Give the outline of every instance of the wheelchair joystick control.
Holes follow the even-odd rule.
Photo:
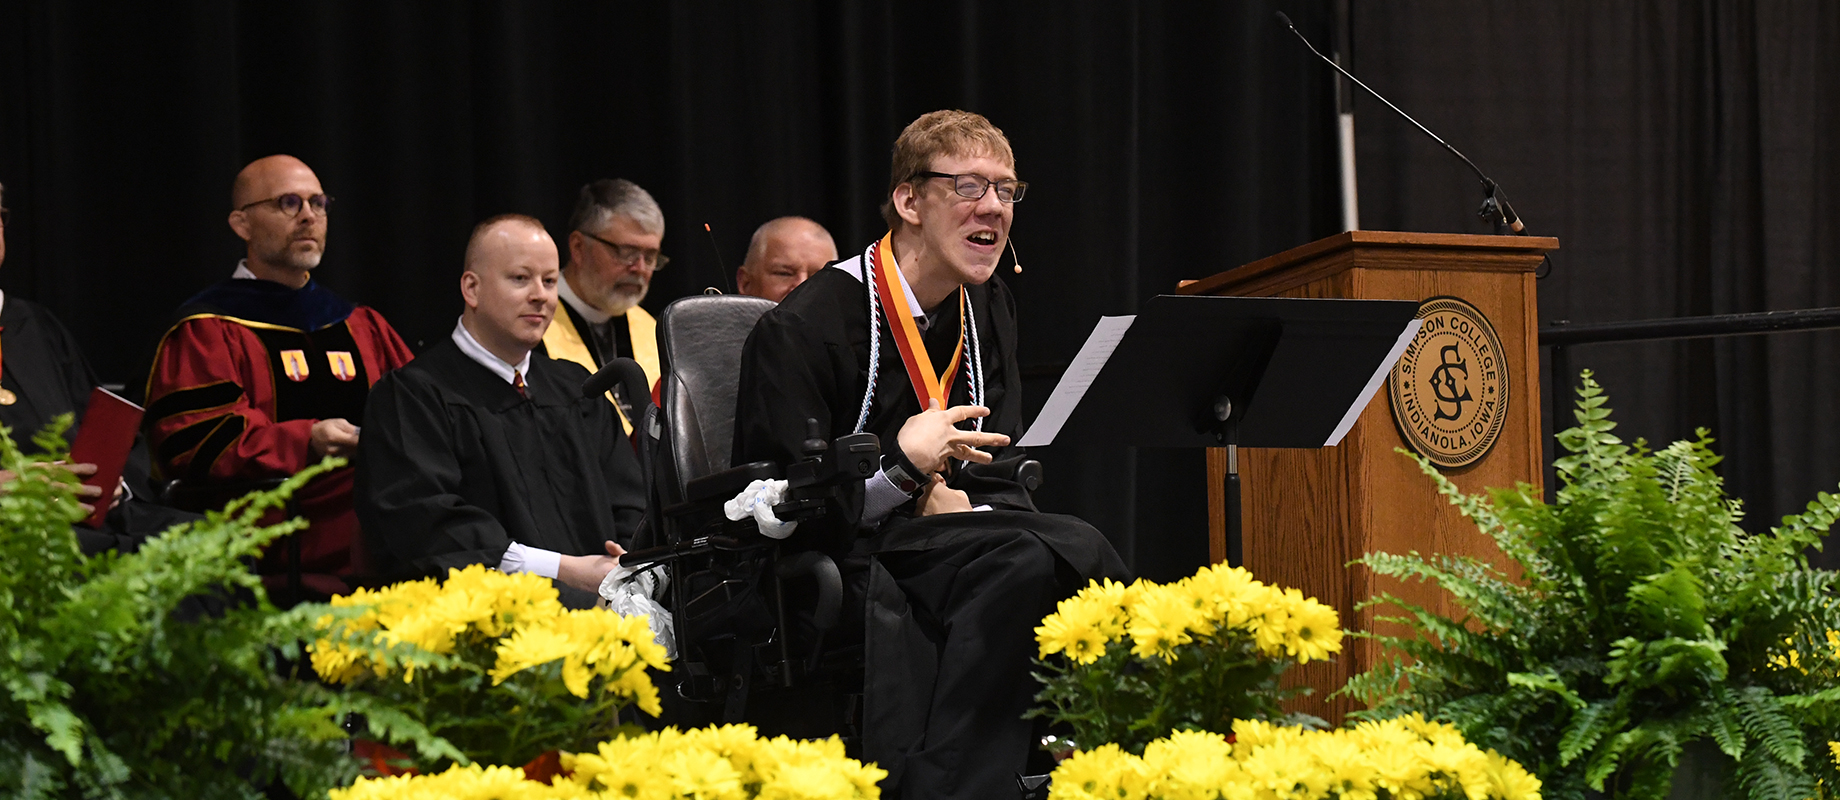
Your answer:
[[[815,458],[822,455],[829,447],[828,443],[822,438],[818,420],[809,417],[806,422],[807,437],[802,443],[803,454],[808,458]]]

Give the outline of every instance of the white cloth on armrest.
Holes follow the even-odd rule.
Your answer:
[[[785,480],[755,480],[750,483],[747,488],[725,503],[724,510],[726,518],[736,521],[752,516],[761,535],[774,539],[785,539],[797,529],[797,521],[780,521],[773,512],[773,506],[784,500],[788,485]]]
[[[668,580],[660,569],[646,568],[636,572],[632,567],[618,566],[607,574],[599,588],[600,600],[597,607],[611,610],[624,616],[646,615],[655,641],[665,649],[667,659],[677,659],[672,614],[654,599]]]

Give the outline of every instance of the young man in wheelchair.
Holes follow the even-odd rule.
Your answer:
[[[1126,569],[1103,535],[1077,518],[1039,513],[1014,474],[1020,455],[1009,447],[1023,424],[1014,301],[995,271],[1026,184],[1017,179],[1013,153],[1003,133],[977,114],[939,110],[908,125],[895,143],[885,218],[892,230],[857,255],[821,270],[762,317],[747,341],[740,368],[733,462],[799,460],[811,419],[828,438],[866,431],[881,438],[882,470],[851,489],[841,509],[799,529],[788,543],[831,553],[845,573],[845,626],[860,626],[864,647],[863,755],[890,771],[884,796],[913,798],[1010,797],[1030,751],[1031,724],[1022,718],[1035,691],[1029,664],[1035,649],[1032,630],[1056,604],[1095,577],[1126,578]]]

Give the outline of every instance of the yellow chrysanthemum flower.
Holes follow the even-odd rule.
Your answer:
[[[443,800],[545,800],[580,797],[579,792],[526,780],[521,769],[516,767],[467,765],[453,767],[442,773],[430,775],[396,776],[380,778],[361,778],[349,788],[331,790],[329,800]]]
[[[1076,597],[1061,601],[1055,614],[1049,615],[1035,631],[1039,647],[1039,657],[1044,659],[1055,653],[1065,653],[1070,660],[1080,664],[1090,664],[1103,654],[1109,640],[1104,627],[1116,614],[1101,605],[1080,597]]]
[[[743,791],[741,777],[730,762],[719,754],[700,746],[673,748],[662,755],[661,768],[670,780],[672,792],[671,796],[696,800],[745,800],[747,794]]]
[[[495,685],[501,683],[518,672],[565,658],[574,652],[575,643],[567,636],[553,628],[532,626],[518,630],[498,644],[496,648],[497,661],[490,674]],[[571,686],[570,691],[578,696],[585,696],[585,690],[576,693]]]
[[[657,687],[643,670],[634,669],[609,682],[606,687],[618,696],[630,698],[638,708],[655,717],[662,713],[661,698]]]
[[[563,767],[571,773],[556,784],[607,798],[699,798],[703,800],[723,800],[759,797],[780,800],[879,799],[878,785],[887,772],[846,757],[841,740],[795,741],[782,736],[763,741],[751,726],[736,725],[686,731],[673,729],[603,742],[594,753],[564,755]]]
[[[1415,717],[1360,724],[1351,729],[1311,731],[1248,720],[1236,721],[1234,744],[1215,733],[1181,731],[1149,744],[1140,759],[1109,745],[1074,755],[1056,769],[1050,797],[1059,800],[1138,797],[1166,800],[1273,800],[1277,798],[1359,800],[1374,800],[1383,794],[1401,800],[1460,794],[1472,800],[1538,800],[1540,783],[1517,764],[1491,752],[1485,754],[1463,739],[1453,727]]]
[[[1288,618],[1286,626],[1285,652],[1302,664],[1313,660],[1326,660],[1330,655],[1341,652],[1343,633],[1339,626],[1339,616],[1334,609],[1315,600],[1305,598],[1294,589],[1285,593]]]
[[[1049,800],[1145,800],[1149,781],[1148,769],[1142,760],[1110,743],[1076,753],[1056,767],[1050,789]]]
[[[1173,648],[1193,641],[1193,628],[1201,616],[1185,592],[1175,588],[1151,584],[1146,588],[1129,607],[1130,620],[1125,629],[1133,640],[1132,653],[1142,658],[1159,657],[1166,661],[1174,660]]]
[[[1154,776],[1149,794],[1161,800],[1213,800],[1221,795],[1219,789],[1240,779],[1240,765],[1231,756],[1232,746],[1219,734],[1202,731],[1178,731],[1147,746],[1143,760],[1150,774]]]
[[[1491,750],[1487,754],[1487,773],[1492,784],[1490,797],[1498,797],[1502,800],[1538,800],[1542,782],[1516,763]]]
[[[344,645],[336,645],[322,638],[309,647],[310,662],[316,673],[329,683],[346,684],[370,672],[362,653]]]

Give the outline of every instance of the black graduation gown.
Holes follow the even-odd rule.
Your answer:
[[[78,422],[65,435],[74,442],[91,393],[97,382],[74,338],[48,309],[24,298],[7,295],[0,310],[0,384],[18,395],[14,405],[0,407],[0,424],[7,426],[24,453],[37,450],[30,438],[59,414],[74,413]],[[82,550],[89,555],[112,549],[132,552],[145,540],[179,524],[200,518],[196,515],[152,503],[157,494],[149,479],[149,463],[144,444],[138,436],[122,475],[134,496],[110,511],[99,530],[82,525],[72,526]]]
[[[1030,724],[1021,719],[1037,688],[1028,671],[1035,648],[1032,629],[1061,600],[1095,577],[1125,578],[1128,572],[1104,536],[1078,518],[1039,513],[1012,473],[1022,451],[1014,447],[996,448],[993,465],[960,467],[947,482],[992,511],[914,518],[911,500],[873,530],[860,530],[861,491],[825,524],[801,527],[793,541],[832,552],[865,600],[865,755],[890,771],[888,797],[1010,797],[1030,749]],[[838,267],[821,270],[763,316],[747,341],[741,367],[735,433],[735,462],[797,459],[809,417],[832,437],[852,433],[861,408],[870,356],[866,285]],[[1019,436],[1022,418],[1014,302],[1000,278],[967,289],[980,342],[990,413],[983,430]],[[922,410],[884,317],[876,391],[865,431],[879,435],[885,449],[893,446],[902,423]],[[947,363],[960,335],[956,300],[945,301],[924,338],[934,366]],[[949,395],[951,406],[969,403],[969,365],[960,369]]]
[[[601,554],[608,539],[628,546],[644,512],[643,485],[637,460],[611,406],[600,398],[581,398],[580,385],[590,374],[583,368],[533,352],[526,381],[529,398],[465,354],[449,339],[377,382],[368,401],[357,462],[355,501],[362,529],[393,579],[445,575],[448,569],[474,564],[498,565],[512,541],[569,555]],[[592,605],[594,595],[557,583],[568,605]]]

